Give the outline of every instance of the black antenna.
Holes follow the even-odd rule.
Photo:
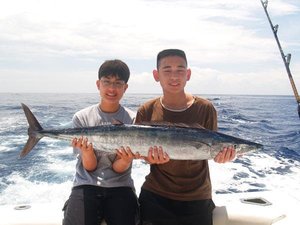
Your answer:
[[[296,100],[298,104],[298,114],[300,119],[300,98],[298,94],[297,89],[295,84],[289,67],[291,58],[291,54],[290,53],[286,55],[285,55],[283,51],[277,35],[277,31],[278,31],[279,26],[277,23],[274,27],[268,13],[267,8],[268,4],[268,0],[262,1],[264,0],[261,0],[262,5],[266,14],[272,30],[280,52],[282,58],[288,75]]]

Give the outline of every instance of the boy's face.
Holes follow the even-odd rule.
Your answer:
[[[153,70],[153,75],[155,80],[160,82],[161,85],[164,92],[176,93],[184,91],[184,86],[185,88],[186,83],[190,78],[191,73],[190,69],[187,69],[187,67],[186,63],[184,59],[178,56],[169,56],[162,59],[161,59],[158,70]]]
[[[102,102],[114,104],[119,104],[119,102],[123,96],[123,95],[128,87],[128,84],[126,83],[117,76],[113,76],[111,75],[109,76],[105,76],[96,82],[98,89],[100,92],[100,94]]]

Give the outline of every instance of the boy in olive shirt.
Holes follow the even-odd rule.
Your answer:
[[[151,169],[142,187],[139,199],[142,225],[164,225],[168,224],[177,225],[212,225],[212,212],[215,206],[212,200],[212,190],[208,164],[208,160],[170,160],[167,154],[168,149],[163,150],[161,146],[154,146],[149,149],[148,157],[144,158],[151,164]],[[182,123],[190,125],[197,124],[208,129],[217,131],[217,113],[212,103],[205,99],[188,94],[184,90],[186,83],[190,78],[191,74],[191,70],[187,68],[187,61],[185,53],[181,50],[175,49],[168,49],[160,52],[157,57],[157,70],[152,71],[155,81],[160,82],[163,92],[163,96],[149,101],[140,107],[137,113],[136,120],[137,124],[147,121],[178,123]],[[232,160],[235,156],[235,151],[231,145],[217,155],[214,160],[217,162],[222,163]]]

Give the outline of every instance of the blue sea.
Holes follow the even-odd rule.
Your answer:
[[[209,161],[214,194],[273,190],[286,192],[300,199],[300,119],[298,118],[296,101],[293,96],[240,96],[218,95],[199,95],[212,101],[218,112],[219,131],[231,135],[263,144],[265,150],[258,152],[253,152],[238,158],[232,162],[224,164],[219,164]],[[51,202],[62,202],[67,199],[71,189],[73,177],[75,170],[76,157],[72,154],[71,144],[63,141],[47,138],[43,138],[33,150],[25,158],[19,159],[19,154],[27,140],[27,131],[28,125],[20,103],[22,102],[28,105],[36,116],[43,128],[50,129],[57,129],[71,127],[71,118],[75,112],[87,106],[99,102],[99,94],[0,94],[0,205]],[[145,176],[149,171],[149,166],[140,160],[135,160],[133,166],[132,175],[138,195]],[[122,104],[134,110],[138,108],[140,104],[150,99],[159,96],[154,94],[125,94]]]

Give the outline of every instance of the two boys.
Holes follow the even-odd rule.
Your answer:
[[[75,224],[71,221],[80,220],[82,225],[96,225],[103,217],[108,224],[135,224],[135,220],[137,209],[136,199],[133,191],[133,183],[130,175],[131,163],[135,156],[128,147],[119,149],[115,155],[107,155],[100,151],[94,151],[92,144],[88,144],[88,140],[80,138],[79,140],[75,139],[72,144],[74,148],[80,149],[74,185],[65,214],[64,225]],[[150,146],[148,156],[142,157],[151,164],[151,169],[142,188],[139,199],[142,225],[161,225],[165,224],[180,225],[212,224],[212,212],[215,206],[211,198],[211,184],[207,160],[189,161],[170,160],[167,154],[161,146]],[[217,114],[215,109],[209,101],[192,95],[185,92],[184,88],[191,75],[191,71],[187,66],[186,54],[182,50],[174,49],[168,49],[160,52],[157,57],[157,69],[153,71],[154,78],[162,86],[163,96],[149,101],[142,105],[137,112],[136,120],[137,124],[147,121],[163,121],[174,123],[197,124],[211,130],[217,130]],[[101,97],[100,105],[85,109],[75,114],[73,121],[76,127],[100,125],[104,122],[112,122],[112,119],[118,119],[124,123],[132,123],[134,116],[129,110],[122,107],[119,102],[126,90],[130,71],[122,63],[121,70],[115,70],[116,64],[108,69],[99,69],[99,78],[97,84]],[[231,146],[222,150],[215,158],[216,162],[223,163],[232,160],[235,156],[235,151]],[[111,200],[119,195],[127,201],[127,210],[121,202]],[[110,193],[110,203],[106,205],[105,193]],[[128,115],[124,117],[117,117],[119,109],[124,109],[122,115]],[[123,76],[124,70],[127,75]]]

